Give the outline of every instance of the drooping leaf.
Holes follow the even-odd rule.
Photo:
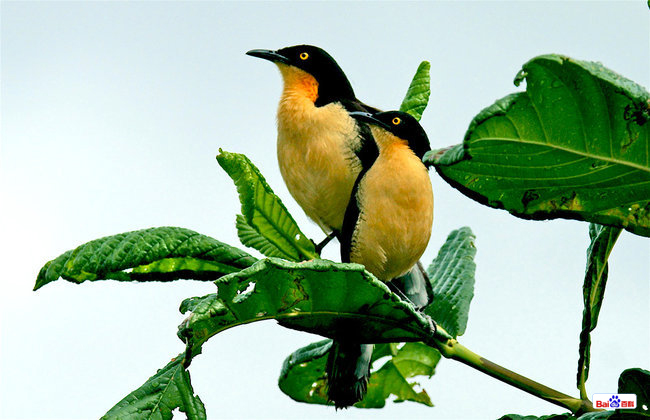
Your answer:
[[[281,253],[281,257],[293,261],[297,261],[318,258],[314,245],[300,230],[295,221],[279,198],[273,192],[262,175],[252,162],[244,155],[220,150],[220,154],[217,157],[218,162],[233,180],[237,188],[242,206],[242,214],[246,224],[267,240],[265,242],[251,241],[249,236],[249,244],[261,245],[259,251],[269,250],[268,243],[272,244],[276,248],[272,251],[274,255]]]
[[[454,337],[464,334],[467,323],[470,304],[473,297],[475,268],[474,257],[476,253],[476,248],[474,244],[475,237],[469,227],[463,227],[451,232],[448,236],[446,241],[440,249],[437,256],[427,270],[432,285],[434,297],[433,302],[425,308],[425,312],[450,334]]]
[[[618,384],[618,393],[623,394],[636,394],[637,400],[636,409],[632,410],[617,410],[617,413],[628,413],[636,415],[640,419],[646,419],[650,418],[650,371],[638,368],[624,370],[619,377]]]
[[[368,385],[368,391],[364,399],[354,406],[361,408],[380,408],[384,407],[388,398],[392,395],[397,397],[395,402],[411,401],[416,402],[432,407],[433,403],[425,390],[416,390],[417,382],[411,382],[407,380],[419,376],[431,377],[435,372],[435,367],[440,359],[441,355],[436,349],[419,342],[410,342],[397,349],[396,354],[377,370],[372,372]]]
[[[388,355],[389,359],[380,367],[372,371],[368,386],[368,391],[364,399],[354,406],[358,408],[380,408],[384,406],[391,394],[397,397],[395,402],[410,401],[417,402],[430,406],[434,406],[425,390],[418,391],[414,388],[418,383],[407,381],[413,377],[425,375],[431,377],[434,373],[436,365],[440,358],[440,353],[435,349],[420,343],[405,343],[400,349],[396,343],[387,343],[377,344],[371,360],[375,361]],[[279,388],[294,400],[314,404],[331,405],[327,399],[327,383],[325,375],[325,367],[328,352],[331,346],[331,340],[324,340],[302,348],[291,354],[284,362],[279,380]]]
[[[249,268],[224,277],[217,281],[218,293],[186,300],[181,306],[181,313],[192,311],[179,328],[179,338],[193,345],[199,345],[212,336],[231,327],[260,320],[275,319],[283,326],[332,338],[348,337],[351,331],[358,331],[357,337],[361,342],[431,341],[433,329],[429,319],[416,311],[409,305],[390,292],[387,286],[357,264],[344,264],[323,260],[319,260],[297,263],[272,258],[260,261]]]
[[[419,121],[428,103],[430,95],[430,63],[427,61],[423,61],[419,66],[412,80],[400,107],[400,111],[407,112]]]
[[[264,255],[268,257],[274,257],[285,258],[286,254],[275,245],[263,236],[254,228],[248,224],[242,215],[236,215],[236,227],[239,238],[243,245],[253,248],[259,251]]]
[[[184,412],[189,420],[200,420],[207,419],[204,405],[198,396],[194,394],[190,379],[190,373],[182,367],[184,354],[180,354],[146,381],[142,386],[128,395],[107,412],[101,419],[106,420],[131,420],[152,419],[169,420],[173,418],[173,411],[177,408]]]
[[[650,113],[649,108],[650,94],[640,86],[597,63],[586,62],[556,55],[545,55],[533,59],[524,65],[517,82],[526,79],[526,91],[507,96],[479,113],[470,124],[462,144],[448,149],[429,152],[425,157],[425,163],[431,163],[445,180],[471,198],[491,207],[505,209],[515,216],[530,219],[568,218],[621,227],[639,235],[650,236]]]
[[[60,278],[76,283],[108,279],[123,281],[166,281],[179,279],[206,280],[214,280],[225,274],[236,272],[253,264],[257,260],[243,251],[191,230],[177,227],[161,227],[140,230],[109,236],[91,241],[65,253],[46,264],[39,272],[34,290]]]
[[[584,307],[583,312],[582,329],[580,335],[578,368],[577,373],[577,387],[581,390],[582,398],[586,397],[585,383],[588,377],[590,361],[590,334],[596,327],[600,309],[602,304],[608,275],[608,257],[621,232],[620,228],[592,224],[588,225],[591,242],[587,252],[587,265],[583,288],[583,299]]]
[[[279,388],[287,395],[296,401],[314,404],[327,405],[334,405],[328,401],[327,392],[327,383],[325,373],[327,356],[332,344],[332,340],[328,339],[313,343],[305,347],[300,348],[287,357],[283,364],[278,382]]]

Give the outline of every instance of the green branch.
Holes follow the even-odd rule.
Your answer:
[[[544,400],[554,404],[568,409],[573,413],[579,415],[587,412],[600,411],[595,409],[592,404],[588,399],[581,400],[565,394],[523,376],[503,367],[484,358],[470,350],[461,344],[455,339],[451,338],[448,333],[438,327],[436,335],[430,344],[436,347],[444,357],[458,361],[482,372],[498,380]]]

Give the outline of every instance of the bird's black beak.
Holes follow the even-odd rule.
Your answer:
[[[258,49],[247,51],[246,54],[251,56],[260,58],[271,61],[277,63],[281,63],[288,64],[289,60],[288,58],[276,52],[277,51]]]
[[[374,117],[371,113],[363,112],[350,112],[349,115],[359,121],[360,121],[375,125],[390,131],[390,127],[388,125]]]

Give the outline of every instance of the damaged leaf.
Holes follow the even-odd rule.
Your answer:
[[[526,81],[526,91],[507,96],[480,112],[470,124],[462,144],[448,149],[429,152],[424,159],[426,163],[433,164],[444,179],[469,197],[485,205],[506,210],[518,217],[537,220],[560,218],[576,219],[623,228],[638,235],[650,236],[650,94],[640,86],[597,63],[588,62],[557,55],[543,55],[526,62],[515,83]]]

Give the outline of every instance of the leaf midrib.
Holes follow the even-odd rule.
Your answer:
[[[486,138],[473,139],[472,142],[477,143],[483,141],[496,141],[494,140],[520,144],[520,143],[541,146],[545,146],[553,149],[575,154],[586,157],[613,163],[634,168],[645,172],[650,173],[650,167],[646,167],[632,162],[615,159],[616,158],[597,155],[584,151],[580,151],[561,146],[551,143],[546,143],[523,139],[516,139],[501,137],[484,137]]]

